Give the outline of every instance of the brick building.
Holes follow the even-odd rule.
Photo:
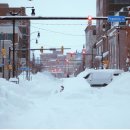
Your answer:
[[[118,12],[124,7],[126,7],[130,5],[130,0],[96,0],[96,15],[99,16],[107,16],[114,15]],[[102,29],[103,23],[105,23],[107,27],[107,29],[110,29],[110,25],[107,21],[103,20],[97,20],[97,22],[96,27],[98,31],[97,30],[97,35],[99,35],[99,36],[103,33]]]
[[[129,64],[129,60],[130,54],[129,50],[130,42],[129,44],[130,36],[130,32],[129,21],[127,21],[124,23],[118,23],[120,22],[114,23],[108,23],[108,21],[102,20],[97,20],[96,31],[97,29],[97,41],[95,45],[96,45],[97,55],[101,57],[99,61],[99,63],[97,67],[101,67],[105,64],[106,67],[109,68],[116,68],[123,69],[126,71],[128,70]],[[129,12],[130,10],[128,6],[130,2],[130,0],[119,0],[121,1],[115,0],[97,0],[97,16],[108,16],[113,15],[120,16],[129,16],[130,12]],[[107,53],[105,52],[108,52],[107,55],[103,55]]]
[[[59,78],[63,77],[67,77],[67,75],[71,75],[75,76],[80,72],[82,71],[82,57],[81,53],[71,53],[73,52],[68,53],[65,55],[63,55],[61,51],[54,50],[52,53],[43,53],[40,55],[40,59],[41,63],[42,71],[48,71],[52,73],[53,74],[55,74],[56,78],[59,74]]]
[[[30,21],[26,20],[15,20],[15,26],[13,23],[13,21],[9,20],[0,20],[0,40],[11,40],[13,45],[13,27],[14,25],[15,27],[15,49],[21,49],[30,48]],[[6,4],[0,4],[0,16],[10,16],[14,13],[17,13],[17,15],[24,16],[26,15],[25,8],[23,7],[9,7],[9,5],[5,3]],[[16,71],[18,67],[21,66],[21,59],[25,61],[27,66],[29,65],[30,53],[29,51],[16,51],[15,54],[16,55],[15,58]],[[12,63],[12,56],[11,58],[11,65]],[[17,74],[15,71],[15,75]]]

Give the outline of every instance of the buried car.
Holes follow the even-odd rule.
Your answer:
[[[93,70],[91,71],[84,77],[88,82],[91,86],[106,86],[107,85],[112,81],[114,77],[120,75],[123,71],[124,70],[114,69],[101,69],[97,70]]]

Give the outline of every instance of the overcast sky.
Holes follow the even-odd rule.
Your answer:
[[[63,46],[68,48],[69,47],[73,50],[71,51],[78,50],[80,51],[83,46],[84,43],[85,45],[85,33],[84,31],[87,25],[87,20],[85,21],[44,21],[46,20],[42,21],[36,20],[38,21],[32,21],[31,24],[31,32],[40,31],[41,36],[39,40],[37,45],[33,39],[35,39],[37,34],[35,33],[34,32],[31,36],[31,47],[34,48],[44,46],[44,48],[55,47],[61,47],[63,44]],[[37,16],[76,16],[81,17],[79,16],[88,17],[89,15],[93,16],[96,16],[96,0],[31,0],[33,1],[25,0],[0,0],[0,3],[8,3],[11,8],[11,6],[16,7],[29,7],[34,6],[35,8],[36,17]],[[30,15],[31,11],[29,8],[26,10],[28,15]]]

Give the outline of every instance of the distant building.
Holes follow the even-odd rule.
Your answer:
[[[42,71],[48,71],[50,72],[57,77],[58,75],[58,78],[65,77],[67,77],[67,75],[72,76],[70,75],[76,76],[80,71],[81,73],[80,67],[82,63],[82,59],[80,58],[82,58],[81,54],[77,53],[78,54],[74,53],[68,53],[65,55],[63,55],[61,51],[54,50],[54,51],[51,52],[53,53],[43,53],[40,55],[40,59],[41,63]]]
[[[66,56],[64,55],[62,55],[61,51],[57,51],[56,50],[52,51],[52,53],[43,53],[40,55],[40,59],[41,63],[42,71],[48,71],[52,73],[53,74],[55,74],[56,77],[57,76],[59,75],[56,75],[57,74],[59,73],[60,75],[61,73],[60,78],[63,77],[64,77],[64,72],[66,68],[65,67],[65,60]]]

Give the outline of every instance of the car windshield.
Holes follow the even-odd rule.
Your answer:
[[[91,73],[87,74],[84,78],[86,79],[89,78],[90,74]]]

